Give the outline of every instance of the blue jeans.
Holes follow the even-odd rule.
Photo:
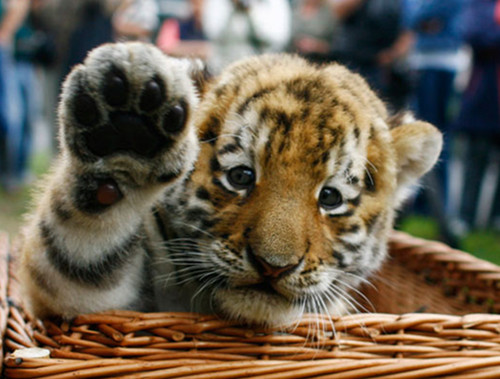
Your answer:
[[[19,87],[21,118],[18,132],[13,135],[15,145],[13,153],[12,168],[11,172],[15,181],[22,183],[28,173],[29,167],[29,159],[31,155],[32,147],[32,137],[34,125],[36,118],[39,112],[37,97],[37,79],[35,75],[34,68],[31,62],[20,60],[15,63],[16,77]]]
[[[449,70],[428,68],[418,71],[418,77],[415,96],[415,111],[417,118],[429,122],[438,128],[444,135],[444,145],[437,165],[430,174],[434,176],[433,183],[439,187],[432,189],[440,197],[440,201],[443,206],[443,210],[446,213],[448,206],[448,172],[449,150],[449,136],[450,122],[449,107],[450,101],[453,95],[453,85],[455,77],[455,72]],[[421,204],[422,199],[418,200],[416,205],[425,208],[429,208],[429,204]]]
[[[15,70],[14,63],[10,49],[0,45],[0,185],[5,188],[9,188],[14,182],[14,165],[15,159],[18,149],[21,127],[21,117],[22,113],[20,104],[20,91]]]

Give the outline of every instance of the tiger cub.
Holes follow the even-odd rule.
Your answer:
[[[356,305],[350,293],[379,268],[386,254],[386,242],[396,211],[411,185],[434,165],[441,151],[442,136],[432,125],[406,117],[390,118],[384,105],[360,76],[337,64],[315,66],[296,56],[270,55],[248,58],[234,64],[206,86],[199,106],[188,62],[163,57],[154,47],[137,43],[108,45],[95,50],[65,81],[60,109],[62,152],[38,202],[38,207],[26,229],[22,263],[22,277],[35,313],[40,316],[55,314],[68,318],[77,314],[115,308],[143,309],[142,301],[154,290],[154,304],[162,309],[212,312],[250,324],[282,325],[292,322],[306,311],[340,315]]]

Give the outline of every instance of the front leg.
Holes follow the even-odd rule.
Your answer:
[[[33,311],[38,316],[60,315],[68,319],[78,314],[116,308],[142,309],[149,300],[148,256],[153,247],[149,238],[145,219],[150,215],[153,205],[168,191],[174,193],[191,169],[198,153],[198,143],[191,117],[198,100],[190,75],[191,67],[187,61],[168,58],[153,46],[137,43],[105,45],[91,52],[83,64],[75,67],[64,83],[59,110],[61,153],[46,181],[37,202],[37,207],[23,231],[21,278]]]

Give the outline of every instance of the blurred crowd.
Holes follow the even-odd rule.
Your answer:
[[[438,220],[443,238],[452,244],[457,235],[473,228],[500,228],[500,0],[77,0],[0,0],[0,183],[4,190],[12,191],[30,181],[29,162],[32,151],[32,134],[37,120],[44,119],[47,125],[57,125],[55,111],[60,84],[73,65],[82,61],[89,50],[105,42],[129,40],[151,41],[169,55],[203,58],[214,75],[230,63],[245,56],[270,52],[289,52],[301,55],[315,63],[340,62],[363,75],[394,112],[410,108],[417,117],[436,125],[445,135],[445,146],[437,169],[426,177],[406,211],[430,215]]]

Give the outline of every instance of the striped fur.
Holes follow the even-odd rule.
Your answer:
[[[344,313],[357,306],[350,292],[377,270],[385,257],[387,237],[396,211],[409,187],[435,163],[441,147],[441,135],[429,124],[389,117],[384,105],[368,87],[362,78],[337,64],[315,67],[299,58],[286,55],[272,55],[250,58],[234,64],[207,86],[198,107],[193,85],[187,77],[187,63],[158,56],[156,50],[140,44],[102,47],[70,75],[63,90],[61,114],[63,152],[38,201],[38,208],[26,229],[23,253],[23,277],[36,313],[72,316],[78,313],[118,307],[135,308],[139,299],[154,286],[156,304],[170,310],[214,311],[226,317],[250,323],[279,325],[290,322],[304,312]],[[120,200],[111,205],[96,202],[96,191],[111,180],[120,188]],[[181,106],[189,115],[185,127],[164,126],[176,106]],[[110,124],[123,133],[95,131],[94,117],[101,126]],[[140,139],[139,146],[132,146],[124,136]],[[125,101],[116,87],[129,93]],[[152,54],[142,61],[138,52]],[[156,105],[152,111],[145,98]],[[141,133],[128,127],[137,124]],[[112,145],[101,144],[101,136]]]
[[[198,145],[192,118],[198,99],[187,62],[168,58],[151,46],[135,43],[106,45],[92,52],[83,64],[75,67],[64,83],[59,107],[61,152],[48,176],[44,179],[35,209],[23,231],[21,278],[33,311],[40,316],[56,315],[70,318],[80,313],[92,312],[113,308],[148,309],[153,303],[150,260],[154,250],[151,240],[152,231],[147,222],[149,212],[168,190],[178,190],[191,169],[198,152]],[[102,187],[110,184],[117,189],[115,203],[98,201]],[[185,111],[178,111],[173,107],[182,107]],[[181,121],[175,111],[183,117]]]

